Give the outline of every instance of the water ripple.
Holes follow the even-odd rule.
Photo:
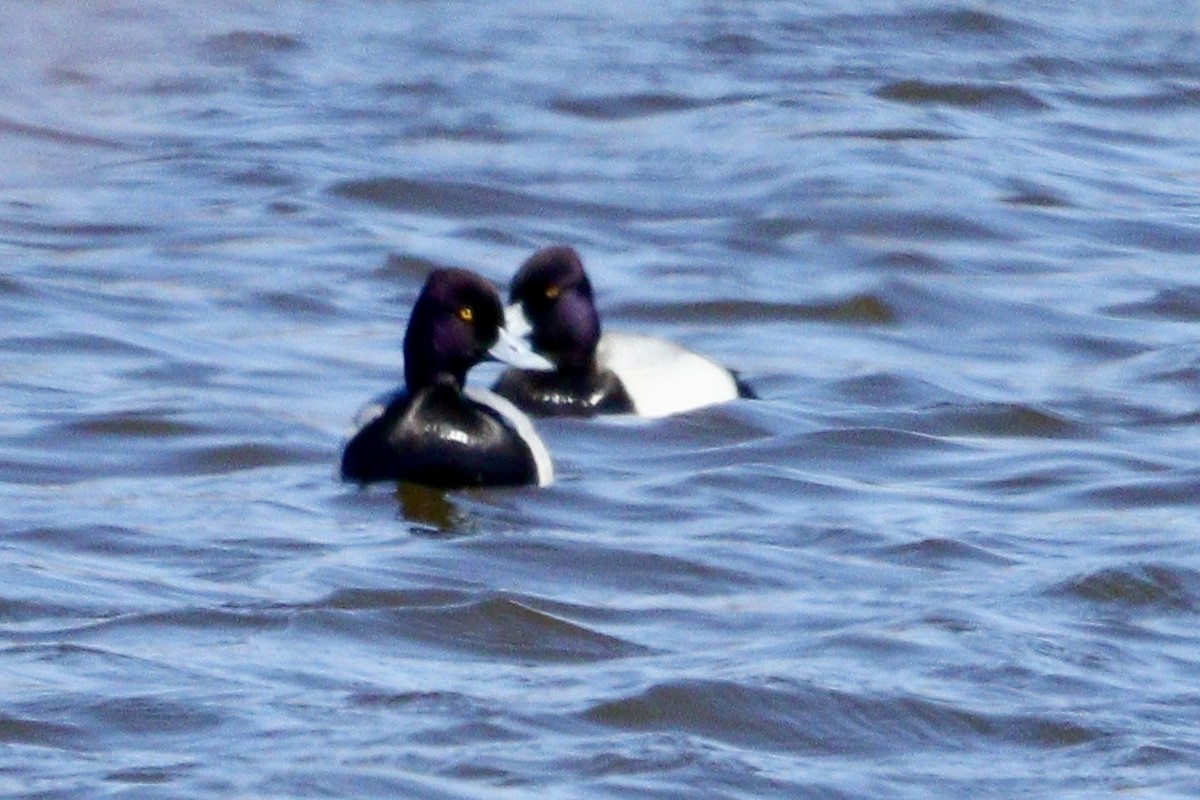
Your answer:
[[[1158,290],[1151,298],[1141,301],[1113,305],[1103,309],[1108,313],[1120,316],[1188,322],[1200,322],[1200,286],[1182,286]]]
[[[72,750],[79,749],[86,737],[83,730],[76,726],[0,713],[0,742],[9,745],[31,745]]]
[[[990,403],[967,407],[955,404],[936,406],[924,415],[922,429],[928,432],[944,436],[987,436],[1053,438],[1087,438],[1095,435],[1096,427],[1049,410],[1018,403]]]
[[[0,166],[0,404],[0,784],[19,796],[318,797],[825,797],[1197,795],[1197,658],[1200,371],[1195,112],[1200,103],[1200,39],[1191,16],[1170,4],[797,3],[537,4],[337,3],[106,3],[6,3]],[[344,487],[335,476],[339,442],[359,403],[398,379],[405,314],[432,268],[464,265],[502,284],[534,248],[557,241],[585,250],[606,325],[664,335],[742,371],[761,396],[666,419],[536,420],[560,479],[547,489],[456,491]],[[486,386],[499,369],[483,364],[470,381]]]
[[[304,49],[305,45],[303,40],[293,35],[266,31],[248,30],[239,30],[212,36],[203,41],[201,49],[215,63],[225,65],[248,66],[258,67],[268,63],[268,59],[281,55],[293,54]]]
[[[531,194],[484,185],[409,179],[398,177],[377,178],[342,181],[334,184],[330,190],[335,196],[385,207],[392,210],[470,218],[503,215],[523,216],[550,213],[560,208],[560,203]],[[611,215],[616,209],[605,209]]]
[[[54,144],[94,148],[117,151],[130,150],[129,145],[118,139],[66,130],[61,128],[27,123],[10,117],[0,116],[0,137],[14,135],[42,140]]]
[[[1104,568],[1074,577],[1056,587],[1056,591],[1102,606],[1117,606],[1135,610],[1155,610],[1192,613],[1200,606],[1200,572],[1175,566],[1151,563]]]
[[[889,325],[898,321],[898,314],[886,298],[878,294],[864,293],[826,302],[792,303],[746,300],[716,300],[646,306],[618,305],[611,310],[612,316],[631,321],[643,321],[709,323],[816,321],[862,325]]]
[[[551,102],[550,108],[561,113],[586,119],[606,121],[623,121],[670,113],[746,102],[755,98],[751,96],[731,96],[711,98],[703,98],[667,93],[640,93],[599,96],[571,95],[559,97]]]
[[[909,79],[886,84],[875,90],[875,95],[882,99],[917,105],[944,105],[983,110],[1006,110],[1043,111],[1052,107],[1031,92],[1017,87],[1002,84],[942,83],[931,82],[921,79]]]
[[[163,697],[143,695],[133,695],[125,697],[113,698],[92,704],[85,710],[93,723],[107,729],[122,733],[144,735],[156,737],[184,736],[209,731],[220,727],[225,721],[227,713],[190,703],[177,702]]]
[[[598,661],[647,653],[648,649],[537,609],[523,600],[505,596],[476,597],[454,593],[342,590],[319,602],[303,608],[301,618],[306,625],[316,624],[340,635],[361,636],[373,642],[387,636],[418,642],[481,659],[497,658],[532,663],[566,663]]]
[[[964,709],[911,696],[879,697],[800,685],[756,687],[722,681],[692,680],[662,683],[637,694],[596,705],[583,715],[587,720],[623,730],[683,731],[741,747],[807,755],[854,754],[880,756],[922,748],[937,748],[950,741],[972,747],[1020,746],[1037,750],[1074,747],[1103,739],[1107,734],[1071,720],[1048,715],[992,713]]]

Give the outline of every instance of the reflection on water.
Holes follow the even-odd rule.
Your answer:
[[[0,70],[0,504],[0,785],[8,797],[155,793],[175,796],[622,797],[1196,796],[1200,469],[1195,110],[1200,67],[1195,10],[1178,4],[780,4],[598,4],[214,3],[3,3],[6,50]],[[589,265],[605,327],[665,335],[738,370],[763,397],[669,419],[539,420],[559,477],[552,488],[447,493],[409,486],[361,490],[336,480],[338,451],[360,399],[399,381],[407,311],[431,268],[472,267],[502,286],[529,252],[553,241],[576,245]]]
[[[410,529],[413,533],[446,534],[465,534],[474,531],[475,525],[470,515],[459,508],[446,491],[417,485],[402,483],[396,487],[395,493],[398,500],[402,518],[412,524]]]

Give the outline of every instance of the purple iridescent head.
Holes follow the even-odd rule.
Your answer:
[[[591,368],[601,332],[600,321],[593,302],[593,291],[578,254],[572,247],[559,245],[541,249],[524,262],[511,283],[509,303],[519,307],[531,328],[530,340],[535,350],[550,359],[560,370],[587,370]]]
[[[547,369],[551,365],[518,344],[503,327],[504,312],[497,289],[482,277],[464,269],[437,269],[430,274],[413,308],[404,341],[405,377],[408,390],[414,391],[441,380],[449,379],[462,388],[469,368],[486,359],[495,358],[524,368]]]

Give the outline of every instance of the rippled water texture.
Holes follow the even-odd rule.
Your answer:
[[[432,797],[663,798],[1194,797],[1200,794],[1200,343],[1200,13],[1195,2],[741,3],[211,2],[48,2],[0,2],[0,257],[0,793],[7,797]],[[402,326],[425,275],[436,266],[472,267],[501,284],[536,246],[573,243],[589,262],[607,326],[665,335],[737,368],[763,398],[648,424],[627,420],[541,422],[561,478],[546,491],[357,491],[335,481],[338,447],[359,404],[399,382]]]

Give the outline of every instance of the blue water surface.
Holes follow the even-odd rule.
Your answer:
[[[1010,3],[525,3],[518,7],[475,2],[0,2],[6,33],[0,78],[0,744],[0,793],[7,797],[850,798],[1193,797],[1200,793],[1200,525],[1200,200],[1200,11],[1194,2]],[[739,370],[762,397],[664,420],[539,421],[560,477],[552,488],[453,492],[343,486],[334,475],[339,449],[357,406],[401,380],[400,342],[410,306],[430,269],[467,266],[503,286],[529,252],[556,241],[577,246],[589,267],[606,327],[667,336]]]

